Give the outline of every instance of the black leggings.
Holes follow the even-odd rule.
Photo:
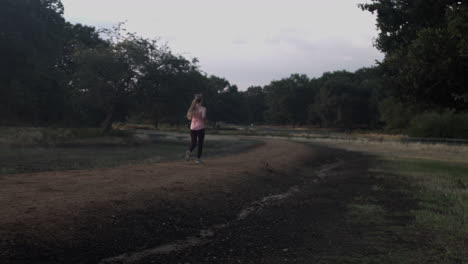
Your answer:
[[[191,139],[191,144],[189,149],[191,153],[193,150],[197,145],[197,138],[198,140],[198,158],[201,158],[203,147],[205,133],[205,129],[200,129],[202,130],[192,130],[190,131]]]

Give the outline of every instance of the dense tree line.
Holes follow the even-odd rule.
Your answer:
[[[241,91],[227,80],[216,76],[209,76],[199,68],[197,59],[190,60],[172,53],[169,47],[126,31],[120,24],[111,29],[99,30],[85,25],[68,23],[63,17],[63,7],[60,0],[0,0],[0,116],[2,125],[24,125],[100,126],[106,132],[115,121],[136,120],[150,120],[157,127],[161,122],[177,125],[186,124],[185,112],[195,93],[203,93],[211,125],[221,122],[251,124],[314,125],[320,127],[361,128],[387,128],[401,131],[423,129],[425,122],[447,127],[456,125],[433,121],[439,119],[465,123],[468,97],[467,85],[468,53],[468,35],[467,8],[465,1],[449,1],[375,0],[359,6],[364,10],[376,13],[379,35],[375,44],[385,55],[385,59],[376,66],[351,72],[345,71],[327,72],[320,77],[311,79],[305,75],[295,74],[261,87],[257,86]],[[457,135],[468,134],[462,126],[457,126]]]
[[[468,137],[468,84],[467,80],[468,72],[468,9],[467,2],[463,0],[431,0],[425,1],[403,0],[373,0],[369,3],[360,5],[362,9],[376,14],[379,33],[375,46],[386,55],[380,64],[386,97],[382,101],[379,107],[382,119],[388,128],[403,130],[410,127],[410,131],[420,130],[416,135],[435,136]]]
[[[294,74],[289,77],[277,81],[273,81],[262,89],[258,87],[251,87],[244,94],[247,103],[254,102],[246,107],[248,112],[263,113],[263,115],[249,115],[249,121],[255,123],[283,124],[284,125],[299,126],[307,124],[323,127],[358,128],[376,128],[380,125],[378,111],[378,104],[382,98],[382,91],[381,74],[378,67],[361,69],[353,73],[345,71],[328,72],[319,78],[310,79],[305,75]]]
[[[63,17],[63,7],[60,0],[0,0],[0,50],[1,54],[0,67],[0,113],[1,123],[5,125],[23,125],[101,126],[103,131],[109,130],[113,122],[126,120],[130,116],[152,120],[156,127],[161,121],[180,125],[184,120],[185,112],[194,94],[200,91],[204,93],[208,104],[221,109],[226,106],[217,99],[233,102],[238,99],[229,97],[238,95],[237,89],[224,79],[213,76],[208,76],[199,70],[196,59],[190,60],[172,53],[168,47],[153,40],[146,39],[125,31],[121,24],[112,29],[98,31],[92,27],[66,22]],[[211,118],[224,119],[223,112],[214,112]],[[242,116],[236,116],[235,121],[241,121]]]
[[[226,79],[205,74],[198,68],[196,60],[190,61],[181,56],[174,55],[168,47],[125,31],[120,25],[108,30],[98,31],[92,27],[66,22],[63,18],[63,7],[59,1],[2,0],[2,42],[1,86],[1,113],[3,123],[47,125],[54,124],[72,126],[100,126],[104,131],[109,129],[114,121],[124,121],[130,116],[143,120],[151,120],[156,127],[161,122],[176,124],[183,124],[186,109],[195,93],[202,92],[209,111],[208,116],[212,124],[221,121],[232,123],[266,123],[295,125],[314,124],[325,126],[344,126],[373,124],[377,123],[375,116],[369,116],[371,105],[371,95],[375,86],[364,84],[378,77],[375,69],[363,70],[357,73],[338,72],[325,74],[322,78],[310,80],[307,76],[295,74],[288,78],[272,82],[264,87],[251,87],[246,91],[240,91]]]

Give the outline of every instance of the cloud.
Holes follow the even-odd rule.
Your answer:
[[[237,36],[232,39],[232,44],[237,45],[244,45],[248,44],[248,42],[245,37],[239,36]]]

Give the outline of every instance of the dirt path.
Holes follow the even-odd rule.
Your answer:
[[[365,263],[369,256],[377,255],[385,259],[390,249],[382,248],[382,252],[370,249],[363,243],[361,233],[371,227],[363,225],[351,225],[348,221],[348,204],[353,202],[357,197],[365,196],[371,192],[376,180],[367,172],[374,160],[371,156],[320,146],[313,146],[315,152],[301,170],[286,176],[294,181],[294,185],[285,190],[274,195],[268,195],[249,203],[238,213],[237,217],[231,217],[229,221],[206,227],[181,240],[174,240],[169,243],[134,251],[130,251],[102,260],[99,264],[133,263],[138,264],[152,263],[169,264],[187,263],[194,264],[235,264],[239,263],[262,264],[298,263],[302,264],[319,263],[329,264],[336,263]],[[242,215],[247,211],[249,215],[243,219]],[[395,246],[400,245],[402,241],[395,241]],[[280,180],[272,175],[273,182]],[[368,263],[387,263],[378,261]]]
[[[265,142],[260,146],[245,153],[214,159],[207,159],[203,165],[197,165],[180,161],[174,162],[103,169],[0,176],[0,251],[1,263],[95,263],[102,259],[139,249],[149,248],[178,239],[182,239],[203,227],[233,219],[244,207],[259,198],[285,191],[297,181],[293,177],[284,177],[292,174],[315,154],[310,148],[297,143],[276,140]]]

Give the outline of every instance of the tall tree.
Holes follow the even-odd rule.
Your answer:
[[[57,67],[62,54],[64,42],[64,31],[63,6],[59,0],[36,1],[24,0],[1,0],[0,5],[0,22],[2,26],[0,34],[0,66],[0,120],[11,120],[15,122],[42,123],[48,123],[55,122],[61,119],[63,100],[64,77],[62,73]]]
[[[383,68],[388,78],[388,87],[394,91],[393,95],[410,104],[421,104],[423,108],[440,107],[452,107],[462,110],[468,108],[467,104],[462,100],[456,100],[457,97],[462,97],[468,93],[466,70],[468,66],[468,41],[467,36],[468,26],[467,5],[466,1],[452,0],[432,0],[424,1],[402,0],[374,0],[370,3],[361,5],[362,9],[377,13],[377,26],[380,32],[375,45],[386,55],[383,64]]]
[[[228,90],[231,85],[226,79],[212,75],[207,77],[203,91],[203,95],[205,103],[207,107],[207,118],[211,123],[213,127],[217,125],[215,124],[220,121],[228,121],[224,120],[226,116],[222,109],[225,109],[224,102],[221,97],[220,94]]]
[[[142,112],[144,116],[151,118],[155,127],[158,128],[159,122],[164,121],[179,124],[185,120],[185,112],[187,107],[195,92],[200,89],[200,78],[202,78],[199,73],[196,59],[189,61],[181,56],[173,55],[166,46],[158,46],[156,42],[152,40],[150,48],[147,50],[148,58],[144,65],[138,85],[137,99],[139,106],[136,110]]]
[[[251,86],[244,92],[244,96],[246,105],[247,117],[249,124],[254,123],[264,123],[264,113],[267,108],[265,98],[265,94],[262,87],[256,86]]]
[[[266,112],[266,119],[270,122],[280,124],[290,124],[294,126],[300,124],[307,122],[307,109],[309,105],[314,99],[316,91],[310,86],[310,81],[306,75],[293,74],[288,78],[272,82],[264,88],[266,96],[266,101],[268,108]]]
[[[134,102],[139,78],[142,74],[147,57],[148,42],[129,33],[122,35],[120,27],[116,27],[114,30],[109,32],[109,45],[103,46],[96,48],[86,48],[76,52],[75,57],[77,68],[72,84],[73,88],[85,102],[91,102],[92,108],[96,111],[95,116],[101,116],[101,120],[100,125],[103,133],[110,130],[113,122],[117,120],[124,120]]]
[[[309,120],[314,120],[318,119],[321,126],[330,127],[354,128],[363,126],[368,127],[377,122],[378,118],[374,114],[373,110],[377,108],[377,102],[372,102],[372,97],[375,90],[379,88],[372,79],[372,70],[362,69],[354,73],[343,71],[339,71],[331,73],[326,73],[320,78],[316,80],[319,90],[314,102],[309,108]]]
[[[247,120],[247,115],[245,102],[243,94],[239,92],[236,85],[230,85],[226,89],[217,94],[217,103],[215,107],[212,111],[217,121],[218,120],[236,124],[245,123]]]

